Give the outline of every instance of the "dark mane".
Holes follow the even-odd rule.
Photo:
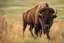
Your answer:
[[[54,11],[51,7],[49,10],[49,7],[44,7],[46,8],[41,8],[39,11],[40,14],[43,14],[41,13],[47,10],[52,11],[50,12],[54,13]]]

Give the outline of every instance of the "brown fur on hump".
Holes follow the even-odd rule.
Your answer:
[[[30,10],[30,11],[27,16],[27,20],[30,21],[36,22],[35,21],[35,13],[37,9],[38,6],[35,7],[31,9]]]
[[[30,22],[30,21],[34,22],[34,23],[39,25],[40,23],[38,17],[39,11],[40,9],[45,7],[49,7],[47,3],[40,2],[40,3],[35,6],[36,7],[29,9],[31,10],[26,11],[24,17],[26,21]]]
[[[26,21],[27,21],[27,16],[30,10],[29,10],[25,12],[24,11],[22,18],[23,16],[23,20]]]
[[[50,6],[46,3],[40,2],[38,5],[37,3],[38,7],[35,13],[35,22],[38,26],[40,23],[38,17],[39,11],[40,9],[45,7],[49,7]]]

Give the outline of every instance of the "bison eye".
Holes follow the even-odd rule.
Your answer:
[[[42,16],[39,15],[38,18],[42,19]]]

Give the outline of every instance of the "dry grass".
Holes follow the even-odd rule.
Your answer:
[[[1,15],[0,13],[0,42],[4,40],[5,40],[5,39],[7,32],[7,15],[6,15],[2,13]]]
[[[55,22],[51,28],[50,34],[51,40],[48,40],[44,34],[43,34],[41,38],[37,38],[37,39],[32,38],[30,33],[29,30],[29,26],[27,26],[27,28],[25,32],[25,37],[23,39],[22,32],[22,22],[15,22],[8,20],[7,16],[5,15],[0,15],[0,43],[64,43],[64,22],[61,21]]]

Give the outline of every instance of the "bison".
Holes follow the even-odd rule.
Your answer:
[[[51,8],[50,7],[46,7],[41,9],[40,9],[39,13],[41,14],[38,14],[38,17],[40,21],[41,25],[41,29],[39,29],[37,32],[37,29],[35,29],[35,33],[39,33],[38,32],[40,30],[40,37],[42,33],[43,30],[44,34],[46,34],[48,39],[50,39],[49,33],[50,31],[50,29],[53,23],[54,18],[58,17],[57,16],[56,13],[57,15],[57,9],[56,12]]]
[[[48,32],[53,22],[53,19],[57,17],[56,16],[54,9],[50,7],[49,6],[47,3],[40,3],[33,8],[25,12],[24,11],[22,18],[23,16],[23,35],[24,37],[24,33],[27,25],[30,25],[29,31],[30,30],[32,36],[34,37],[32,30],[34,27],[35,29],[35,35],[38,36],[38,32],[39,32],[41,37],[42,33],[43,32],[47,34],[47,38],[49,39],[50,37],[49,36],[49,32]],[[46,26],[47,25],[49,26]],[[48,27],[49,27],[49,28],[48,29]]]

